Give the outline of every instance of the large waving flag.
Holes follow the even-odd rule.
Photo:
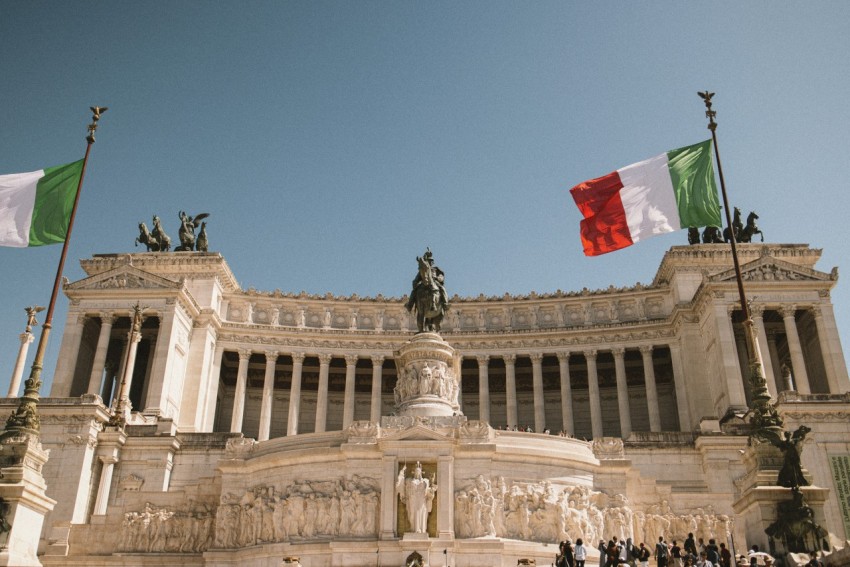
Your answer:
[[[653,158],[619,169],[607,175],[578,184],[570,191],[584,218],[579,225],[585,256],[596,256],[626,247],[650,237],[690,227],[721,226],[720,208],[711,155],[711,139],[701,143],[669,151]]]
[[[21,247],[37,246],[64,242],[83,167],[84,159],[69,164],[52,167],[33,172],[4,175],[0,175],[0,246]]]

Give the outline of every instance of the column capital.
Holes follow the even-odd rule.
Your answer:
[[[795,317],[796,313],[797,307],[796,305],[782,305],[778,310],[783,319],[791,317]]]
[[[556,355],[560,363],[561,362],[569,362],[569,361],[571,354],[568,350],[564,352],[557,352]]]
[[[615,358],[623,358],[624,356],[625,351],[625,347],[620,346],[618,347],[614,347],[610,350]]]
[[[653,345],[641,345],[640,347],[639,345],[639,350],[643,356],[647,356],[652,354],[654,347]]]
[[[248,349],[241,348],[237,350],[240,360],[245,360],[247,361],[250,357],[252,353],[253,352],[249,349]]]
[[[731,316],[735,311],[739,309],[740,306],[736,304],[732,303],[728,304],[725,305],[725,306],[727,313],[727,314]]]
[[[22,345],[27,344],[29,344],[33,342],[35,337],[32,333],[26,332],[19,335],[19,338]]]
[[[816,304],[809,307],[812,312],[815,319],[822,319],[823,317],[823,310],[821,306]]]
[[[371,355],[371,359],[373,366],[382,366],[386,358],[385,355],[379,354],[373,354],[375,355]]]
[[[490,356],[486,354],[478,354],[480,355],[476,355],[476,359],[480,367],[481,366],[488,366],[489,362]]]
[[[303,362],[305,358],[305,353],[301,352],[294,352],[290,354],[293,362],[293,364],[303,364]]]
[[[119,460],[120,459],[116,456],[112,455],[102,455],[98,456],[99,460],[105,465],[110,464],[116,464]]]
[[[98,314],[103,325],[113,325],[117,317],[114,313],[110,312],[102,312]]]
[[[528,355],[531,360],[533,364],[541,364],[544,357],[544,354],[542,353],[531,353]]]
[[[517,358],[516,354],[505,354],[501,356],[503,360],[506,365],[515,365],[516,359]]]
[[[320,363],[320,365],[329,365],[333,357],[333,355],[325,353],[317,355]]]
[[[359,355],[349,354],[344,357],[347,366],[356,366],[357,363],[359,359]]]
[[[85,313],[78,313],[76,317],[76,321],[78,325],[83,325],[86,321],[88,317],[89,316]]]
[[[591,359],[595,360],[597,356],[598,352],[596,349],[588,349],[583,351],[583,353],[586,359]]]
[[[279,352],[277,351],[265,351],[265,357],[267,361],[271,363],[276,362],[276,361],[279,356]]]
[[[764,305],[751,304],[749,307],[751,317],[758,318],[763,318],[765,307]]]

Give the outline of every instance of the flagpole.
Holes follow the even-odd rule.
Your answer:
[[[51,328],[55,305],[62,279],[62,275],[81,192],[82,185],[91,148],[95,140],[94,134],[97,129],[97,125],[102,113],[106,111],[107,107],[90,107],[93,113],[92,122],[87,128],[89,133],[86,138],[87,146],[75,197],[71,212],[60,258],[55,277],[50,300],[37,347],[29,378],[25,382],[25,391],[21,397],[17,408],[6,421],[5,430],[0,436],[2,438],[18,435],[27,434],[38,436],[40,432],[40,422],[37,409],[37,405],[40,398],[39,390],[42,384],[41,376],[44,357]]]
[[[745,293],[735,237],[722,167],[720,158],[716,132],[717,124],[715,120],[716,111],[712,110],[712,97],[716,94],[707,91],[698,93],[705,103],[706,109],[705,115],[709,120],[708,128],[711,132],[721,189],[731,246],[732,256],[741,308],[744,319],[743,323],[749,359],[749,378],[752,389],[751,401],[749,405],[750,422],[756,433],[763,429],[783,429],[783,420],[776,410],[769,392],[763,370],[763,364],[755,327]]]

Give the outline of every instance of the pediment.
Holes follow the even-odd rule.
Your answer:
[[[452,440],[451,434],[446,434],[442,433],[437,430],[422,424],[417,423],[405,429],[387,434],[382,437],[382,441],[443,441]]]
[[[64,289],[68,291],[88,291],[92,290],[101,291],[134,289],[157,290],[179,290],[182,286],[182,282],[171,280],[129,265],[124,265],[115,268],[66,285]]]
[[[768,256],[765,256],[741,266],[742,277],[743,281],[773,283],[796,282],[829,282],[836,281],[838,276],[836,268],[830,274],[788,262]],[[733,268],[710,276],[708,281],[717,282],[724,282],[735,281],[735,272]]]

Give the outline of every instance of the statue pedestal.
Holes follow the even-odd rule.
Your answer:
[[[425,533],[406,532],[403,536],[402,540],[406,542],[415,541],[420,542],[429,540],[429,534]]]
[[[779,519],[778,510],[779,504],[792,499],[792,489],[777,485],[777,476],[783,460],[782,453],[767,442],[747,447],[744,459],[748,472],[735,482],[740,495],[733,503],[733,508],[746,536],[746,549],[757,543],[762,550],[774,553],[787,551],[781,548],[781,542],[775,542],[777,549],[771,549],[766,529]],[[812,509],[815,523],[825,527],[824,505],[830,490],[813,486],[800,487],[806,505]],[[804,470],[804,476],[811,481],[811,476]]]
[[[0,515],[5,521],[0,523],[10,528],[8,532],[0,534],[0,565],[31,566],[42,566],[37,556],[38,544],[46,514],[53,510],[56,502],[44,494],[46,486],[41,471],[48,458],[48,452],[43,450],[37,438],[29,435],[22,435],[3,439],[0,443],[0,463],[12,463],[0,469],[0,497],[3,503],[0,507]]]
[[[419,333],[395,352],[395,362],[397,367],[398,379],[395,391],[396,416],[447,416],[460,415],[460,409],[457,402],[459,387],[458,377],[460,370],[460,360],[456,355],[454,349],[436,333]]]

